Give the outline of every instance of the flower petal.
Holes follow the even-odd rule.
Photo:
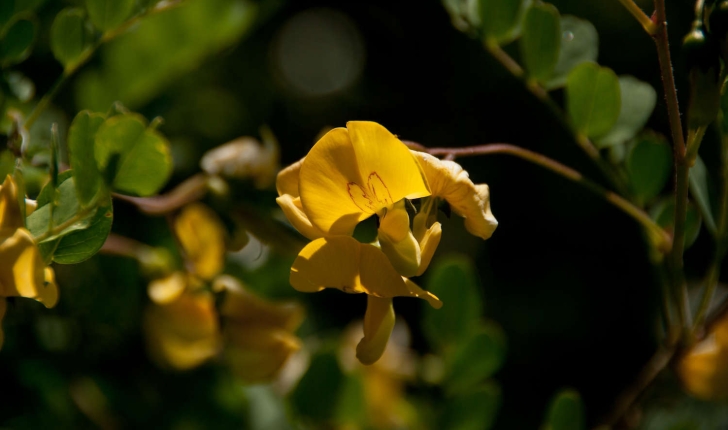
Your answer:
[[[149,283],[148,290],[148,295],[152,301],[158,304],[166,304],[175,300],[184,292],[187,285],[187,278],[184,272],[175,272],[165,277],[153,280]]]
[[[313,240],[325,236],[325,233],[311,224],[311,222],[304,211],[299,197],[294,198],[288,194],[284,194],[277,198],[276,201],[293,227],[308,239]]]
[[[8,174],[0,188],[0,239],[4,234],[1,232],[13,231],[19,228],[25,227],[17,195],[17,187],[12,177]]]
[[[52,308],[57,304],[59,297],[58,287],[55,280],[55,274],[54,270],[50,267],[45,267],[44,272],[45,286],[39,293],[37,300],[42,303],[48,308]]]
[[[175,221],[175,230],[186,256],[192,263],[192,272],[204,279],[209,280],[222,271],[225,257],[225,229],[216,213],[203,204],[195,203],[185,207]]]
[[[371,216],[375,211],[368,197],[361,187],[362,183],[358,168],[354,151],[346,129],[336,128],[330,131],[317,142],[303,161],[300,170],[299,190],[303,209],[314,226],[326,233],[332,234],[351,235],[357,223]]]
[[[380,202],[380,207],[388,206],[404,198],[412,199],[430,196],[430,191],[419,165],[405,145],[384,127],[375,122],[363,121],[348,121],[347,127],[354,150],[360,174],[373,198]]]
[[[48,307],[54,306],[57,299],[57,288],[54,283],[46,285],[45,280],[44,265],[39,251],[35,244],[29,231],[23,228],[15,230],[13,235],[0,243],[0,293],[1,297],[18,296],[36,299]]]
[[[465,227],[473,235],[486,239],[492,235],[498,224],[490,210],[489,187],[485,184],[474,185],[467,172],[458,164],[452,161],[438,159],[428,154],[416,151],[411,151],[418,159],[427,178],[433,196],[445,199],[456,213],[465,219]]]
[[[356,355],[359,361],[366,365],[374,364],[383,354],[394,326],[395,320],[395,315],[392,304],[392,298],[379,298],[372,296],[368,296],[367,305],[363,326],[364,336],[356,347]]]
[[[321,238],[311,242],[299,253],[291,268],[290,281],[294,288],[303,292],[316,292],[328,287],[336,288],[348,293],[365,293],[376,297],[389,298],[400,296],[419,297],[425,299],[435,308],[439,308],[442,304],[437,297],[423,290],[407,279],[400,276],[380,249],[372,245],[363,244],[348,236],[337,236],[335,237]]]
[[[422,275],[426,270],[429,265],[440,242],[442,230],[440,222],[435,222],[427,231],[420,242],[421,258],[419,267],[416,276]]]
[[[277,174],[276,183],[276,187],[279,197],[287,194],[295,198],[300,196],[299,191],[299,179],[301,167],[305,157],[300,160],[290,165],[283,169]]]
[[[238,324],[246,324],[252,326],[263,326],[274,327],[290,331],[297,329],[303,321],[304,315],[304,308],[296,302],[287,302],[273,303],[256,296],[247,290],[238,279],[228,275],[221,275],[215,279],[213,287],[223,289],[227,291],[220,310],[221,315]]]
[[[380,217],[380,221],[378,231],[378,237],[381,249],[388,258],[392,265],[401,276],[414,276],[417,272],[419,268],[421,260],[420,246],[413,235],[409,227],[409,216],[404,206],[405,200],[401,200],[393,205],[388,207],[385,212]]]
[[[231,323],[225,327],[226,345],[225,354],[228,364],[233,374],[246,383],[255,383],[268,381],[276,376],[292,353],[298,351],[301,347],[301,343],[298,338],[285,330],[274,327],[251,326],[246,324]]]

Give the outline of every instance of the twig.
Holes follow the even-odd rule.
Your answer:
[[[622,4],[634,17],[640,24],[649,36],[654,36],[657,30],[657,26],[655,24],[650,18],[633,0],[619,0]]]
[[[497,143],[461,148],[427,148],[417,143],[404,141],[410,148],[435,155],[446,156],[470,156],[496,154],[506,154],[515,156],[543,167],[585,187],[618,208],[644,226],[659,251],[666,252],[671,248],[672,241],[669,235],[650,218],[645,212],[614,192],[607,190],[601,186],[585,177],[577,171],[543,155],[511,144]]]
[[[172,190],[166,194],[153,197],[134,197],[116,193],[111,194],[116,198],[130,203],[136,206],[140,211],[149,215],[158,216],[167,214],[176,210],[187,204],[201,199],[208,192],[208,177],[203,174],[197,174],[187,179]]]

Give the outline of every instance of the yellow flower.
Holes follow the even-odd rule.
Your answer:
[[[723,401],[728,400],[728,313],[715,323],[710,329],[707,336],[678,360],[676,370],[685,390],[696,398],[713,401]]]
[[[17,187],[12,178],[9,174],[0,188],[0,322],[5,312],[7,297],[16,296],[31,298],[43,303],[47,308],[54,307],[58,300],[58,291],[54,276],[53,270],[45,266],[33,237],[25,227],[19,203],[17,192]],[[4,337],[0,327],[0,348]]]
[[[413,155],[417,158],[430,186],[432,195],[431,199],[441,198],[447,201],[453,211],[465,219],[465,227],[470,233],[483,239],[488,239],[492,235],[498,224],[490,209],[490,196],[488,184],[480,184],[476,185],[470,180],[467,172],[458,164],[452,161],[439,159],[423,152],[411,151]],[[437,211],[437,205],[435,201],[424,202],[418,214],[419,218],[415,217],[415,237],[426,235],[424,227],[430,224],[425,220],[430,217],[430,223]]]
[[[302,306],[292,302],[272,303],[258,297],[247,291],[237,279],[224,275],[216,279],[216,289],[225,290],[226,294],[220,312],[224,322],[224,332],[226,343],[224,355],[231,370],[244,383],[257,383],[271,380],[283,366],[291,355],[300,349],[301,343],[294,333],[303,320],[304,314]]]

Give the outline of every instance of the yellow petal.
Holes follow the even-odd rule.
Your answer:
[[[301,343],[299,339],[287,331],[273,327],[252,326],[245,324],[232,323],[227,325],[225,329],[226,339],[225,355],[229,366],[234,375],[246,383],[258,383],[268,381],[275,377],[292,353],[300,349]]]
[[[0,348],[1,350],[4,342],[4,333],[2,327],[2,321],[6,312],[7,306],[7,301],[4,297],[0,297]]]
[[[419,161],[426,176],[433,196],[447,200],[453,211],[465,219],[465,227],[470,233],[483,239],[489,238],[496,228],[498,223],[491,212],[489,190],[486,184],[474,185],[466,171],[458,164],[452,161],[438,159],[428,154],[416,151],[412,151]]]
[[[336,288],[348,293],[365,293],[376,297],[387,298],[398,296],[420,297],[426,300],[434,307],[438,308],[442,305],[437,297],[423,290],[407,279],[398,274],[382,251],[373,245],[363,244],[350,237],[344,236],[321,238],[311,242],[300,252],[291,269],[290,280],[292,287],[303,292],[316,292],[328,287]]]
[[[45,278],[45,267],[39,252],[29,231],[23,228],[15,230],[13,235],[0,243],[0,292],[1,297],[18,296],[36,299],[48,307],[54,306],[58,298],[57,288],[53,280],[46,285]]]
[[[5,235],[1,232],[13,231],[24,226],[24,223],[19,204],[17,193],[17,187],[12,177],[8,174],[0,188],[0,235]]]
[[[175,230],[186,256],[192,263],[194,273],[204,279],[209,280],[222,271],[224,265],[225,247],[225,230],[217,215],[205,205],[199,203],[195,203],[185,207],[175,221]]]
[[[415,276],[420,266],[421,258],[420,246],[413,235],[409,227],[409,216],[405,208],[405,201],[401,200],[386,209],[385,213],[381,216],[378,231],[378,237],[381,249],[388,258],[395,270],[402,276]]]
[[[346,129],[335,128],[322,137],[313,147],[301,164],[299,190],[303,209],[314,226],[326,233],[332,234],[351,235],[357,223],[374,214],[376,210],[374,203],[361,186],[362,182],[359,172],[354,151]]]
[[[368,296],[367,305],[363,326],[364,336],[356,347],[356,355],[360,362],[366,365],[374,364],[383,354],[394,326],[395,320],[395,315],[392,304],[392,298],[379,298],[372,296]]]
[[[276,187],[279,197],[287,194],[295,198],[300,196],[299,191],[299,178],[301,166],[305,158],[304,158],[288,166],[279,172],[276,179]]]
[[[348,121],[347,127],[354,150],[359,171],[374,199],[380,202],[380,207],[388,206],[404,198],[412,199],[430,196],[430,191],[419,165],[405,145],[384,127],[377,123],[366,121]]]
[[[177,300],[165,305],[149,305],[145,317],[145,333],[150,354],[155,361],[162,366],[182,370],[193,368],[201,364],[218,353],[221,346],[221,340],[213,296],[206,292],[182,294]]]
[[[227,290],[220,312],[221,315],[239,324],[275,327],[289,331],[293,331],[299,327],[304,317],[304,308],[295,302],[286,302],[274,303],[255,296],[244,287],[239,280],[228,275],[221,275],[215,279],[213,287]]]
[[[276,201],[293,227],[308,239],[313,240],[325,236],[325,233],[316,227],[312,225],[305,212],[304,211],[299,197],[293,197],[289,194],[284,194],[277,198]]]
[[[420,265],[416,274],[418,276],[422,275],[426,270],[429,265],[440,242],[442,230],[440,222],[435,222],[427,231],[421,241],[420,240],[421,257]]]
[[[187,284],[187,278],[185,274],[181,272],[175,272],[165,277],[153,280],[149,283],[148,290],[148,295],[152,301],[158,304],[167,304],[177,299],[184,291]]]
[[[55,274],[54,270],[50,267],[45,267],[44,271],[45,287],[41,290],[39,296],[35,299],[42,303],[48,308],[54,307],[57,303],[59,298],[59,294],[58,287],[55,280]]]

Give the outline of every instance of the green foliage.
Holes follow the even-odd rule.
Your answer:
[[[98,252],[105,242],[111,230],[113,219],[113,208],[109,201],[104,205],[100,206],[95,212],[88,225],[85,229],[70,233],[57,240],[49,242],[54,249],[52,258],[54,262],[62,264],[77,264],[90,258]]]
[[[544,427],[545,430],[582,430],[586,429],[583,404],[579,393],[571,389],[566,389],[557,393],[552,400],[549,406]]]
[[[74,173],[78,198],[83,207],[88,205],[96,195],[102,180],[101,174],[97,166],[94,152],[95,144],[95,135],[105,119],[103,115],[82,110],[74,119],[69,129],[68,142],[70,163]]]
[[[640,135],[636,138],[626,159],[626,166],[632,190],[638,203],[643,206],[659,194],[665,186],[672,170],[672,149],[662,135],[647,132]]]
[[[655,107],[657,99],[657,94],[652,86],[631,76],[619,76],[619,83],[621,105],[619,115],[615,124],[607,134],[597,139],[595,143],[598,147],[602,148],[626,143],[644,128]]]
[[[669,231],[674,230],[674,222],[675,208],[674,197],[666,197],[660,201],[651,209],[650,214],[658,225]],[[689,248],[695,241],[699,235],[702,219],[696,206],[691,201],[688,205],[685,224],[685,249]]]
[[[522,30],[521,47],[522,57],[530,78],[542,84],[546,82],[553,74],[558,60],[562,35],[558,10],[551,4],[538,2],[531,6],[526,12]]]
[[[482,312],[482,301],[478,287],[476,272],[469,259],[462,257],[452,257],[438,262],[429,268],[430,273],[426,283],[426,289],[440,298],[445,305],[439,310],[424,308],[423,331],[432,345],[441,348],[461,341],[468,337],[473,328],[473,323],[479,319]]]
[[[501,390],[495,383],[486,383],[476,388],[466,392],[460,393],[448,399],[441,423],[439,428],[461,430],[486,430],[492,428],[494,422],[501,402]]]
[[[567,77],[573,68],[585,62],[596,62],[598,54],[598,34],[595,27],[589,21],[568,15],[560,17],[561,36],[560,47],[558,54],[558,59],[551,77],[545,84],[546,89],[554,89],[566,85]]]
[[[59,12],[54,21],[51,27],[50,42],[51,49],[57,60],[63,64],[66,69],[73,68],[76,63],[90,46],[92,36],[86,23],[84,10],[77,8],[66,8]]]
[[[94,139],[94,154],[99,171],[103,171],[114,189],[142,196],[152,195],[158,191],[168,180],[172,170],[172,163],[168,140],[157,131],[148,127],[144,118],[136,114],[124,114],[109,118],[99,126]]]
[[[715,205],[711,201],[711,194],[709,189],[713,182],[707,169],[702,159],[698,156],[693,167],[689,171],[689,184],[691,193],[700,210],[702,217],[705,221],[706,228],[715,236],[717,233],[717,226],[715,221],[714,212]]]
[[[502,44],[511,40],[517,35],[516,31],[518,27],[519,21],[523,6],[525,2],[522,0],[478,0],[478,15],[483,36],[490,43]]]
[[[345,377],[340,369],[336,355],[332,352],[323,352],[312,357],[310,366],[290,396],[290,400],[293,411],[302,418],[318,422],[329,420],[334,417],[337,410],[336,406],[339,401],[341,392],[345,386]]]
[[[34,20],[24,15],[16,15],[15,19],[6,26],[0,35],[0,64],[4,67],[23,61],[29,55],[35,39],[36,31],[36,25]]]
[[[131,13],[135,5],[135,0],[86,0],[86,7],[90,18],[95,27],[104,32],[115,28],[124,22]]]
[[[607,133],[617,121],[620,111],[620,83],[615,73],[610,69],[591,63],[585,63],[578,66],[571,71],[567,79],[566,93],[567,99],[567,110],[573,126],[576,132],[583,134],[590,138],[597,138]]]
[[[448,372],[446,380],[448,393],[465,392],[482,383],[500,369],[505,360],[506,352],[506,339],[499,326],[491,322],[479,323],[469,337],[460,342],[448,360]]]

